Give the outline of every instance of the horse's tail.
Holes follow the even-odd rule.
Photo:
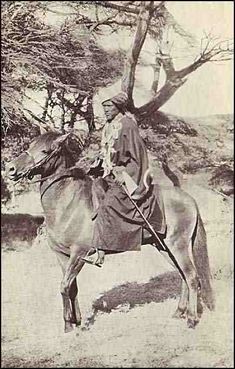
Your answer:
[[[201,290],[201,296],[203,301],[209,310],[214,310],[215,306],[215,300],[214,295],[211,284],[212,279],[210,270],[208,253],[207,246],[207,239],[205,230],[199,211],[198,212],[197,224],[196,226],[193,243],[193,256],[196,269],[200,280]]]
[[[164,158],[162,162],[162,167],[165,174],[172,182],[175,187],[180,187],[180,182],[178,178],[175,173],[174,174],[170,168],[169,169],[168,162],[166,156],[164,156]]]

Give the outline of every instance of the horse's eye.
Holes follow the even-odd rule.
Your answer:
[[[42,150],[42,153],[47,154],[48,154],[48,151],[46,150]]]

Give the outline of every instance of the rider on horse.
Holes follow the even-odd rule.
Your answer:
[[[128,97],[123,91],[112,98],[106,100],[102,103],[106,117],[107,123],[104,128],[101,144],[101,161],[103,176],[106,186],[105,194],[104,198],[99,205],[95,219],[93,239],[93,247],[83,260],[89,263],[99,266],[104,263],[104,257],[105,253],[121,252],[140,249],[145,223],[128,196],[125,189],[141,210],[146,218],[151,218],[156,208],[156,198],[153,193],[152,178],[149,173],[149,164],[146,146],[140,135],[136,120],[133,114],[127,112],[127,105]],[[153,222],[157,221],[159,227],[159,218],[153,217]]]

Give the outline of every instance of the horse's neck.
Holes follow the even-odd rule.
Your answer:
[[[42,182],[40,188],[41,200],[43,208],[45,212],[49,211],[52,209],[66,208],[68,205],[72,207],[74,206],[78,207],[81,203],[87,207],[92,212],[92,183],[91,179],[87,176],[84,178],[76,178],[76,179],[72,176],[66,175],[67,167],[60,166],[51,177]]]
[[[59,160],[57,160],[54,166],[53,171],[50,169],[49,171],[45,171],[42,176],[42,181],[40,187],[41,198],[42,198],[45,192],[58,180],[65,174],[68,169],[69,165],[68,161],[64,158],[59,158]]]
[[[85,228],[91,230],[93,225],[92,217],[93,208],[91,186],[92,188],[92,182],[90,178],[86,177],[83,179],[67,177],[63,178],[61,176],[61,179],[50,184],[44,184],[48,186],[41,200],[45,218],[49,239],[54,243],[62,245],[70,245],[74,243],[78,244],[83,233]],[[90,238],[92,233],[90,232],[86,237],[91,243]]]

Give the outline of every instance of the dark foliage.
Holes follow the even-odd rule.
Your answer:
[[[234,193],[234,170],[227,164],[223,164],[213,170],[211,179],[210,180],[210,184],[215,187],[219,190],[226,195],[233,195]]]
[[[2,214],[1,221],[1,229],[2,231],[1,236],[2,250],[10,250],[19,251],[25,248],[32,246],[32,241],[36,238],[38,229],[44,221],[44,217],[40,216],[34,216],[27,214]]]

